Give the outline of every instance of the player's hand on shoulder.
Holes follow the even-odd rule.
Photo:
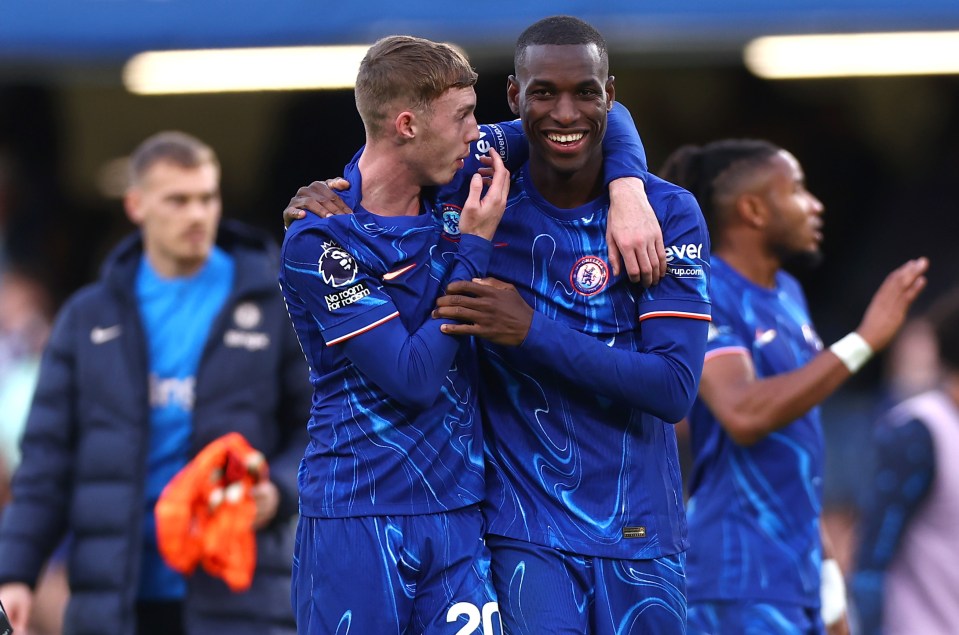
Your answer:
[[[913,302],[926,285],[925,275],[929,266],[929,260],[923,257],[907,261],[888,275],[874,295],[857,330],[875,352],[886,347],[904,323],[909,310]]]
[[[492,170],[491,176],[484,176],[479,172],[473,175],[470,184],[469,195],[464,205],[459,224],[460,233],[475,234],[491,241],[504,212],[509,193],[510,183],[510,173],[503,163],[501,157],[494,149],[490,149],[488,156],[480,160]]]
[[[666,258],[662,230],[647,197],[644,183],[640,178],[630,177],[613,180],[609,185],[610,201],[610,211],[607,222],[607,238],[609,263],[615,276],[624,266],[631,281],[649,287],[658,283],[666,273]]]
[[[351,213],[353,212],[335,192],[349,189],[350,185],[345,179],[337,177],[323,181],[315,181],[307,186],[300,187],[295,196],[291,199],[283,213],[284,227],[288,229],[294,221],[304,218],[307,211],[324,218],[334,215]]]

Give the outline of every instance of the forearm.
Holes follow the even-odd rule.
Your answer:
[[[752,381],[737,387],[727,387],[723,406],[715,409],[710,398],[705,399],[725,428],[737,441],[748,446],[789,425],[818,405],[835,392],[850,376],[848,369],[831,353],[825,350],[803,367],[794,371]]]
[[[636,177],[645,181],[648,170],[644,146],[629,111],[620,102],[615,102],[613,107],[607,119],[607,129],[603,141],[604,165],[604,178],[607,185],[616,179],[624,177]]]
[[[654,321],[671,321],[675,329],[687,332],[681,336],[670,338],[668,346],[654,352],[639,352],[632,350],[614,348],[591,336],[568,328],[536,312],[528,335],[521,348],[554,372],[581,389],[588,390],[652,414],[666,421],[676,422],[686,415],[695,397],[707,326],[707,322],[674,318],[658,318]],[[697,352],[697,346],[686,347],[680,343],[685,341],[702,342]]]
[[[448,282],[486,277],[489,263],[492,252],[492,243],[487,239],[471,234],[463,234],[460,238],[459,250],[455,258]]]
[[[450,321],[427,317],[414,332],[409,333],[400,319],[391,320],[344,343],[344,351],[363,373],[371,379],[390,396],[407,405],[426,407],[435,400],[450,369],[460,345],[460,339],[443,334],[440,330],[441,325]],[[455,258],[450,275],[450,281],[467,280],[485,275],[492,246],[488,241],[472,236],[462,236],[460,250]]]

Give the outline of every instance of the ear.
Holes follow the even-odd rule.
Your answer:
[[[126,191],[124,198],[124,208],[127,216],[132,223],[139,226],[144,220],[144,215],[142,211],[142,203],[143,195],[142,190],[137,187],[132,187]]]
[[[399,139],[403,142],[408,142],[415,138],[418,131],[418,123],[416,119],[416,115],[410,111],[406,110],[399,113],[394,120],[394,128]]]
[[[736,200],[736,213],[740,220],[748,227],[759,230],[764,228],[769,223],[769,209],[762,196],[751,192],[747,192],[739,195]]]
[[[507,97],[510,108],[513,114],[519,116],[520,112],[519,96],[520,88],[518,81],[514,75],[510,75],[508,78],[507,89]]]
[[[615,101],[615,77],[610,75],[606,82],[606,100],[607,111],[611,110]]]

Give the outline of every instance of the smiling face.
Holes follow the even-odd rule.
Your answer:
[[[221,203],[219,185],[219,168],[208,161],[193,167],[185,167],[171,161],[159,160],[149,167],[127,194],[125,202],[128,215],[133,222],[141,227],[146,253],[152,266],[164,277],[184,276],[194,273],[206,262],[214,243],[221,214]]]
[[[529,139],[531,168],[550,171],[559,176],[568,176],[585,171],[594,179],[598,178],[602,165],[602,140],[606,130],[608,112],[612,107],[614,96],[613,78],[608,75],[607,65],[595,44],[569,45],[538,44],[528,46],[517,63],[516,75],[509,78],[508,99],[513,112],[521,117],[525,133]]]
[[[767,239],[770,249],[783,261],[791,260],[798,256],[804,259],[818,259],[820,255],[820,246],[822,239],[822,214],[825,206],[805,187],[805,176],[797,159],[789,151],[781,150],[768,160],[769,176],[763,197],[771,212],[767,235]]]
[[[414,126],[414,143],[410,145],[410,159],[421,186],[445,185],[453,179],[457,171],[464,166],[464,159],[468,156],[471,143],[479,138],[478,126],[475,117],[476,96],[473,87],[449,89],[430,103],[429,111],[418,109]]]

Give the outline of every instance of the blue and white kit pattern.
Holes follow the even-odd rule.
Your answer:
[[[298,525],[292,596],[299,632],[336,635],[426,633],[441,635],[503,635],[489,572],[490,557],[483,540],[483,519],[477,505],[449,512],[432,514],[351,518],[319,518],[301,517]],[[345,557],[332,557],[328,554],[341,554]]]
[[[703,402],[697,399],[690,414],[691,445],[694,457],[688,513],[691,546],[688,556],[689,605],[706,600],[744,600],[791,604],[802,607],[818,607],[821,559],[820,520],[824,445],[818,406],[795,421],[750,446],[740,446],[731,439]],[[812,324],[802,288],[788,272],[778,272],[773,290],[749,282],[719,257],[712,258],[713,321],[707,346],[706,365],[715,355],[736,354],[749,356],[759,379],[784,374],[804,366],[822,350],[822,343]]]
[[[493,555],[492,570],[503,621],[510,635],[632,635],[659,634],[681,635],[686,632],[685,552],[650,560],[631,560],[600,558],[567,553],[532,543],[490,535],[488,542]]]
[[[427,513],[455,509],[478,502],[483,494],[482,436],[476,411],[475,362],[468,346],[461,346],[437,400],[426,409],[405,405],[390,397],[362,373],[336,344],[390,319],[400,319],[411,333],[427,318],[445,282],[458,245],[444,230],[443,207],[431,203],[430,212],[413,217],[378,217],[359,208],[354,214],[299,221],[290,228],[300,240],[285,241],[282,281],[290,314],[309,363],[315,398],[309,423],[310,441],[300,468],[300,502],[302,514],[319,517]]]
[[[481,346],[482,398],[487,449],[487,512],[490,533],[583,555],[632,559],[653,559],[686,549],[686,528],[674,425],[630,405],[615,401],[560,377],[520,347],[503,347],[483,342]],[[691,194],[650,174],[646,193],[663,226],[664,241],[684,254],[675,258],[670,267],[684,266],[680,275],[668,275],[650,290],[631,283],[625,275],[613,276],[607,263],[606,220],[609,202],[607,196],[572,210],[552,207],[533,187],[526,167],[516,175],[507,208],[495,237],[489,275],[513,284],[537,313],[617,349],[638,353],[644,349],[642,321],[660,316],[709,320],[708,271],[708,236],[700,211]],[[629,390],[643,391],[642,377],[610,378],[610,382],[630,383]]]

